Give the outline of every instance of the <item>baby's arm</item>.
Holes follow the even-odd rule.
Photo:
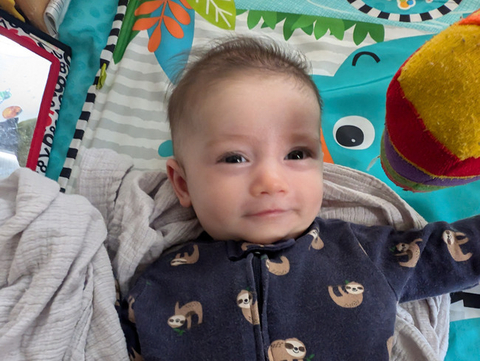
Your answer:
[[[425,298],[466,289],[478,283],[480,279],[480,215],[449,224],[445,222],[437,222],[429,224],[422,230],[415,230],[404,232],[397,232],[387,227],[357,227],[355,231],[360,242],[371,259],[384,274],[396,293],[399,301],[406,301]]]

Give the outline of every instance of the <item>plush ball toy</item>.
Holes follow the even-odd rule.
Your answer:
[[[386,123],[382,141],[381,160],[383,168],[389,178],[396,184],[407,190],[425,192],[468,183],[480,179],[480,10],[447,28],[429,40],[412,55],[400,68],[390,83],[386,97]]]

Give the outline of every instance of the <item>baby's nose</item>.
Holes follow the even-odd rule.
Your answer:
[[[258,167],[253,178],[251,186],[251,193],[255,196],[264,194],[268,194],[272,195],[278,193],[285,193],[287,190],[287,179],[280,165],[270,165]]]

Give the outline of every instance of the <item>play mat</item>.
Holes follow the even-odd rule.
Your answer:
[[[136,168],[144,170],[164,169],[166,159],[173,154],[164,105],[169,80],[175,73],[174,56],[189,51],[192,47],[232,33],[259,34],[283,41],[303,51],[312,62],[312,75],[324,100],[322,124],[327,161],[357,169],[370,174],[385,182],[428,221],[451,221],[480,213],[480,182],[429,193],[411,193],[397,187],[386,178],[379,161],[380,141],[384,126],[386,89],[393,76],[403,62],[430,37],[480,7],[480,0],[225,0],[124,0],[116,1],[72,0],[59,32],[59,40],[72,47],[72,61],[47,170],[47,176],[58,181],[67,194],[75,189],[75,179],[83,150],[87,148],[108,148],[132,157]],[[452,295],[450,344],[446,360],[480,360],[480,292],[479,288]]]

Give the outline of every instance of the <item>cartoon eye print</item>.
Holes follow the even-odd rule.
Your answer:
[[[339,145],[344,148],[355,150],[361,150],[369,148],[375,140],[375,129],[372,123],[366,118],[359,116],[347,116],[338,120],[333,127],[333,137],[337,143]]]

